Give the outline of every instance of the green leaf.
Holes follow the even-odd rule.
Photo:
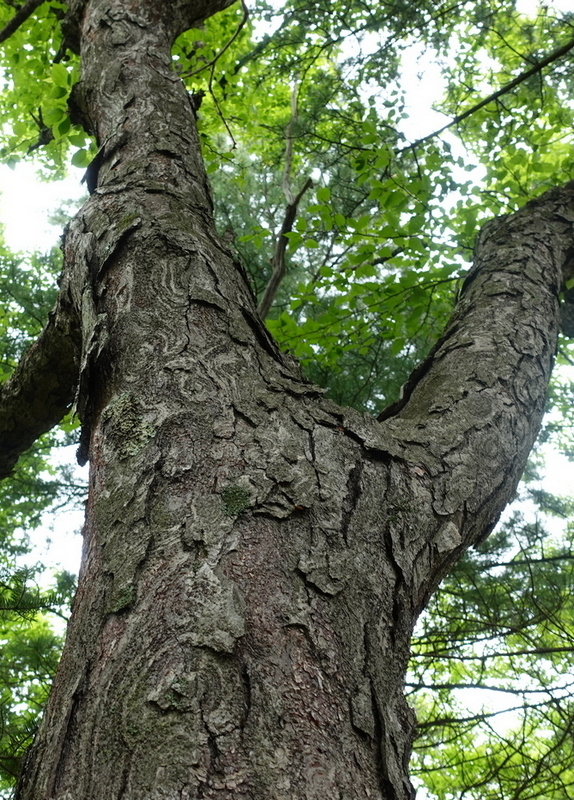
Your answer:
[[[64,108],[60,107],[54,107],[46,111],[44,115],[44,120],[47,125],[52,126],[57,124],[67,117],[67,112]]]
[[[54,85],[63,88],[67,91],[69,87],[69,75],[68,71],[65,66],[61,63],[57,63],[52,65],[51,72],[51,78]]]
[[[76,151],[72,157],[71,162],[74,166],[81,167],[87,167],[90,163],[92,159],[90,152],[84,149],[81,149]]]

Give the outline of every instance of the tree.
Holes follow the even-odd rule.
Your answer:
[[[79,458],[91,460],[84,557],[64,653],[39,733],[23,767],[18,798],[303,797],[411,797],[408,764],[415,720],[403,696],[412,627],[439,583],[465,551],[487,537],[517,485],[540,424],[559,328],[559,296],[570,275],[574,184],[557,187],[481,228],[473,267],[461,288],[456,308],[442,336],[405,384],[401,397],[377,417],[338,406],[302,376],[295,359],[281,351],[261,321],[244,267],[215,229],[212,202],[196,129],[196,107],[170,63],[173,41],[228,5],[227,1],[74,0],[63,15],[64,46],[81,54],[81,77],[70,94],[71,119],[95,137],[99,148],[86,173],[91,196],[66,230],[59,296],[46,327],[2,389],[0,473],[8,475],[20,453],[65,415],[73,402],[83,424]],[[68,121],[54,114],[53,129],[61,136]]]
[[[559,544],[537,523],[526,524],[517,514],[475,552],[468,553],[442,583],[412,642],[414,651],[407,683],[409,701],[415,701],[418,713],[418,732],[412,769],[432,795],[440,800],[453,795],[474,798],[567,798],[571,795],[573,778],[569,753],[574,716],[571,673],[573,645],[569,601],[572,589],[572,524]],[[498,707],[483,708],[475,695],[503,698]],[[473,689],[474,708],[465,707],[464,694]]]

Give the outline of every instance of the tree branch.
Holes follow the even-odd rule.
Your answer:
[[[474,264],[464,283],[457,306],[443,337],[406,383],[400,400],[381,414],[382,427],[397,446],[396,453],[408,458],[432,478],[432,511],[448,520],[449,539],[444,562],[433,579],[438,581],[467,546],[479,544],[493,528],[503,507],[513,496],[542,420],[559,329],[559,296],[570,251],[573,245],[574,181],[547,192],[512,214],[492,220],[483,227],[476,243]]]
[[[308,178],[299,193],[294,197],[292,202],[287,205],[282,226],[276,242],[274,254],[272,258],[273,271],[262,298],[258,306],[258,312],[263,320],[269,312],[277,291],[285,273],[285,252],[288,242],[287,233],[291,232],[296,216],[298,205],[304,193],[313,186],[313,181]]]
[[[440,652],[415,653],[413,658],[429,658],[435,660],[476,661],[483,662],[488,659],[501,658],[507,659],[525,655],[549,655],[563,653],[574,653],[574,645],[568,646],[544,647],[524,649],[520,649],[504,652],[499,652],[476,655],[462,655],[459,653],[451,654]]]
[[[417,721],[417,731],[428,730],[436,727],[455,726],[458,731],[464,723],[478,723],[487,721],[501,715],[514,712],[524,712],[525,708],[524,704],[520,705],[514,706],[493,711],[487,711],[481,712],[464,717],[455,715],[440,717],[424,721],[420,720]],[[533,704],[528,704],[527,709],[531,710],[547,706],[549,702],[545,701]]]
[[[78,375],[80,344],[80,333],[74,321],[75,316],[63,307],[60,299],[58,304],[49,316],[48,323],[38,338],[24,354],[13,374],[0,388],[0,479],[6,477],[11,471],[20,455],[41,435],[49,430],[61,420],[72,404]]]
[[[291,187],[291,177],[293,157],[293,132],[298,116],[298,97],[299,87],[296,82],[292,87],[291,108],[291,116],[286,129],[285,164],[282,184],[287,203],[291,204],[294,202],[294,198]]]
[[[200,67],[181,73],[180,77],[183,79],[189,78],[204,71],[206,69],[210,68],[210,89],[213,80],[214,68],[217,62],[233,43],[239,35],[249,18],[249,10],[244,0],[240,0],[243,16],[235,31],[230,38],[211,60],[205,63]],[[234,0],[225,1],[221,5],[221,9],[233,4]]]
[[[0,43],[6,41],[33,13],[45,0],[27,0],[22,7],[18,10],[14,16],[4,27],[0,32]]]
[[[455,117],[442,127],[410,144],[408,148],[414,148],[427,141],[437,136],[454,125],[458,124],[478,111],[490,103],[498,99],[511,91],[516,87],[535,74],[540,73],[543,69],[559,59],[564,55],[574,48],[574,37],[564,45],[554,51],[530,68],[519,75],[508,83],[473,106]]]

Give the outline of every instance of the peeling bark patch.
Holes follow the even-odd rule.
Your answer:
[[[451,521],[448,521],[440,528],[435,539],[435,544],[439,553],[449,552],[457,548],[462,542],[459,528]]]

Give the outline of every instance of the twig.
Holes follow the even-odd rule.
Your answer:
[[[45,0],[27,0],[22,7],[18,10],[14,16],[4,27],[0,32],[0,43],[5,41],[23,24],[44,1]]]
[[[506,94],[532,76],[542,71],[542,69],[556,61],[571,50],[574,49],[574,37],[564,45],[554,51],[530,68],[519,75],[508,83],[473,106],[455,117],[442,127],[410,144],[407,149],[414,148],[427,141],[439,135],[446,130],[467,118],[485,106]]]
[[[294,198],[292,202],[287,205],[282,226],[276,242],[274,253],[271,262],[273,266],[273,271],[262,298],[258,306],[258,312],[263,320],[269,312],[277,291],[285,273],[285,252],[288,242],[287,233],[291,232],[294,221],[296,217],[298,205],[304,193],[313,186],[313,181],[309,177],[299,192]]]
[[[574,366],[574,361],[569,357],[564,349],[564,348],[559,347],[558,350],[559,354],[566,360],[569,365]]]
[[[201,72],[206,69],[210,69],[208,85],[208,90],[214,102],[216,111],[232,141],[232,149],[236,149],[237,143],[223,114],[218,100],[213,90],[213,83],[216,63],[236,39],[249,18],[249,11],[244,0],[240,0],[243,11],[243,17],[232,36],[224,46],[211,61],[207,62],[201,67],[191,71],[181,74],[181,79],[191,77]]]
[[[40,147],[46,145],[54,139],[53,133],[50,127],[46,126],[44,122],[41,108],[38,108],[38,118],[31,111],[30,113],[39,130],[39,136],[35,143],[34,143],[28,147],[27,154],[29,154]]]
[[[209,93],[213,100],[217,114],[223,123],[228,134],[232,142],[232,150],[235,150],[237,143],[233,135],[229,125],[223,114],[218,100],[213,90],[213,82],[215,65],[215,61],[211,67],[208,88]]]
[[[194,70],[182,73],[180,77],[182,78],[189,78],[201,72],[210,67],[214,67],[219,58],[223,55],[235,40],[245,25],[249,17],[249,11],[245,2],[245,0],[241,0],[241,4],[243,12],[243,17],[234,33],[228,41],[212,60],[207,62],[202,66]]]
[[[285,196],[288,204],[293,204],[294,198],[291,188],[291,176],[293,156],[293,129],[298,117],[298,97],[299,87],[296,82],[293,86],[291,100],[291,116],[287,125],[285,133],[286,138],[285,155],[285,164],[282,183]]]

